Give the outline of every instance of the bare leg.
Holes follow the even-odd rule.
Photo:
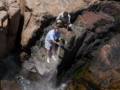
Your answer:
[[[51,49],[49,50],[47,50],[47,61],[49,64],[52,54]]]
[[[60,52],[60,47],[58,47],[57,52],[57,56],[59,56]]]
[[[52,51],[53,55],[57,55],[58,46],[54,45],[53,44],[53,48]]]
[[[58,46],[54,45],[53,44],[52,53],[52,58],[55,62],[57,59],[57,54]]]
[[[52,54],[51,50],[48,50],[47,53],[49,58],[51,58]]]

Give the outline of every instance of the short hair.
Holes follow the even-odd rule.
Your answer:
[[[66,10],[64,13],[63,11],[63,16],[67,17],[68,16],[68,12]]]

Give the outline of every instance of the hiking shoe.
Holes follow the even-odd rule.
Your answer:
[[[57,59],[57,57],[53,55],[52,54],[52,58],[55,62]]]

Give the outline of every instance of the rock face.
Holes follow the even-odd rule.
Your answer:
[[[87,11],[83,11],[82,15],[78,17],[74,24],[78,26],[86,27],[83,30],[79,28],[79,32],[81,32],[80,30],[84,31],[86,32],[78,35],[76,36],[79,37],[74,40],[74,45],[70,45],[73,46],[73,50],[70,51],[69,54],[65,53],[63,61],[64,60],[58,68],[59,72],[58,79],[61,80],[62,77],[65,78],[62,80],[68,79],[68,77],[72,77],[73,78],[67,89],[68,90],[81,90],[79,89],[86,90],[94,89],[97,90],[116,90],[120,88],[119,81],[120,77],[119,76],[119,55],[120,55],[119,51],[120,51],[119,45],[120,37],[119,32],[120,26],[119,28],[120,21],[119,23],[120,16],[119,18],[120,13],[117,11],[120,11],[120,3],[112,2],[101,2],[103,3],[90,7]],[[65,76],[59,76],[62,72],[64,73],[66,72]],[[74,30],[76,30],[75,27]],[[72,75],[70,74],[71,72],[72,74]],[[64,67],[64,71],[63,69]],[[74,74],[74,78],[73,76]]]
[[[21,90],[20,86],[16,83],[18,82],[11,80],[13,81],[4,80],[0,82],[1,83],[1,87],[2,89],[0,90]]]
[[[15,47],[15,43],[16,37],[18,30],[18,29],[20,22],[20,7],[17,1],[18,0],[8,0],[8,7],[9,5],[8,11],[9,13],[8,14],[10,19],[8,27],[8,45],[10,45],[12,46],[7,49],[10,50],[14,47]]]
[[[8,54],[15,46],[15,42],[18,29],[20,18],[20,8],[16,0],[9,0],[5,1],[1,0],[0,3],[0,42],[1,40],[0,45],[0,58],[1,58]]]
[[[45,16],[50,16],[54,17],[58,15],[59,13],[63,11],[67,11],[71,13],[74,12],[75,12],[81,9],[86,8],[87,8],[87,7],[95,2],[99,1],[97,0],[93,0],[91,4],[90,1],[88,6],[88,1],[87,3],[83,0],[79,1],[79,0],[54,0],[54,2],[51,0],[34,0],[36,1],[29,0],[23,0],[22,2],[24,1],[25,3],[24,5],[26,8],[24,13],[25,19],[24,29],[22,33],[21,45],[24,47],[26,47],[29,43],[30,39],[35,35],[34,33],[39,30],[40,27],[42,23],[46,18],[42,17]],[[73,6],[75,7],[70,7]]]
[[[46,1],[42,0],[35,0],[34,2],[31,0],[32,1],[26,0],[26,5],[28,8],[33,10],[34,14],[38,14],[39,12],[39,14],[43,13],[47,13],[54,16],[57,16],[60,12],[65,11],[71,12],[76,11],[83,8],[88,7],[85,5],[89,5],[87,4],[86,3],[84,0],[79,1],[79,0],[72,1],[74,0],[65,0],[67,1],[63,0],[55,0],[54,2],[51,0]],[[93,0],[93,2],[97,1],[98,0]],[[75,7],[70,7],[73,5]]]
[[[20,54],[20,58],[26,60],[29,58],[23,65],[23,69],[25,68],[21,74],[27,78],[31,82],[23,85],[28,90],[39,90],[40,87],[44,90],[58,90],[52,87],[51,83],[55,83],[55,75],[57,78],[57,85],[63,82],[68,84],[67,90],[115,90],[120,89],[120,66],[119,68],[120,60],[120,30],[119,32],[120,26],[120,3],[115,1],[103,1],[99,2],[99,0],[53,0],[37,0],[0,0],[0,39],[1,43],[0,44],[0,58],[1,58],[8,54],[12,50],[14,49],[15,45],[16,38],[19,31],[19,26],[21,26],[20,22],[21,14],[24,18],[24,22],[22,27],[21,40],[21,44],[23,51],[28,49],[32,52],[28,52],[31,54],[30,58],[27,55],[27,53],[23,52]],[[57,61],[51,61],[51,63],[46,63],[45,59],[46,53],[43,47],[45,35],[50,29],[48,26],[54,25],[55,21],[55,17],[62,11],[67,11],[71,13],[72,17],[76,17],[73,23],[72,31],[67,32],[64,36],[65,41],[65,45],[64,49],[60,49],[60,54]],[[19,57],[15,57],[16,54],[10,58],[8,57],[6,61],[4,60],[0,62],[0,73],[1,71],[0,77],[2,78],[14,76],[20,69],[16,62]],[[15,84],[17,82],[13,81],[1,81],[1,88],[4,90],[16,90],[21,89],[19,85]],[[15,62],[11,62],[10,60],[15,60]],[[7,87],[3,86],[7,83]],[[37,43],[34,42],[39,39]],[[31,48],[32,44],[35,46]],[[16,72],[12,72],[13,69]],[[62,31],[65,33],[65,30]],[[25,63],[28,62],[28,65]],[[26,87],[29,86],[29,88]],[[37,78],[37,83],[36,81]]]

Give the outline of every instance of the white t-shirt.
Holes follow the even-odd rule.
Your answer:
[[[55,32],[55,30],[53,29],[49,31],[46,36],[45,41],[45,48],[49,50],[52,46],[51,41],[55,41],[60,38],[60,32]]]

